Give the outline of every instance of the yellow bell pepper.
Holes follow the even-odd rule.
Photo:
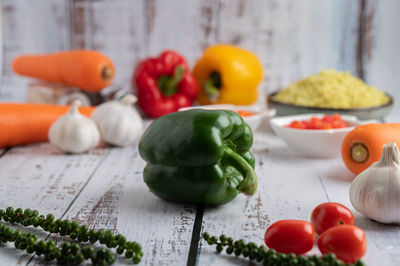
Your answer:
[[[215,45],[207,48],[200,59],[196,63],[194,67],[193,74],[198,83],[200,90],[198,96],[198,100],[200,104],[227,104],[246,105],[254,103],[257,99],[258,95],[258,86],[263,77],[263,70],[262,65],[258,58],[253,53],[238,47],[231,45]]]

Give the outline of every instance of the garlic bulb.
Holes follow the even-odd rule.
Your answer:
[[[48,135],[49,137],[49,141],[65,153],[83,153],[97,146],[100,140],[100,133],[94,121],[87,117],[79,113],[78,107],[80,104],[80,100],[74,100],[67,114],[64,115],[54,122],[50,128]]]
[[[353,181],[350,188],[350,200],[354,208],[369,218],[384,223],[400,223],[400,154],[396,143],[392,142],[392,143],[384,145],[382,155],[379,161],[374,163],[368,168],[357,176]]]
[[[102,138],[106,143],[118,146],[126,146],[132,144],[141,136],[143,129],[143,122],[140,116],[132,105],[138,100],[134,95],[128,94],[118,101],[114,101],[101,104],[95,110],[92,115],[92,117],[96,122],[100,130]]]

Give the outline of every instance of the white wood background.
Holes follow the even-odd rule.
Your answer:
[[[400,102],[400,31],[399,22],[400,0],[309,0],[301,1],[279,0],[147,0],[90,1],[80,0],[2,0],[2,52],[0,101],[24,101],[27,79],[15,76],[10,69],[11,60],[20,53],[36,53],[85,48],[103,51],[115,62],[117,70],[115,84],[129,91],[132,71],[138,60],[168,48],[176,49],[186,56],[192,65],[207,45],[222,42],[240,45],[258,54],[265,67],[265,76],[261,89],[264,95],[285,86],[290,82],[325,68],[333,68],[349,71],[394,96],[396,102]],[[253,150],[257,161],[256,171],[259,178],[259,191],[251,198],[240,196],[231,203],[217,208],[198,208],[194,206],[163,202],[148,192],[141,175],[145,163],[137,156],[137,146],[122,149],[101,147],[85,155],[64,156],[48,143],[25,146],[0,151],[0,209],[9,205],[33,208],[45,213],[52,212],[58,218],[69,218],[96,228],[111,229],[141,243],[144,249],[143,265],[248,265],[246,261],[232,257],[215,255],[214,249],[201,242],[197,243],[200,232],[207,231],[213,234],[225,233],[236,238],[245,238],[261,244],[266,227],[279,219],[308,219],[311,211],[317,204],[328,201],[337,201],[350,207],[348,192],[350,181],[354,176],[346,169],[339,158],[327,160],[310,160],[294,154],[265,126],[257,133]],[[366,230],[368,241],[368,251],[364,261],[369,265],[400,265],[400,227],[381,225],[366,219],[356,213],[356,224]],[[0,265],[43,264],[43,260],[31,258],[7,245],[0,247]],[[388,120],[399,121],[400,108],[397,103]]]
[[[400,31],[398,13],[400,9],[400,2],[396,0],[305,0],[301,1],[285,0],[144,0],[93,1],[85,0],[2,0],[3,44],[3,59],[0,92],[0,99],[10,101],[24,101],[27,80],[13,75],[10,68],[11,61],[17,54],[51,52],[68,49],[97,49],[111,57],[117,67],[115,85],[127,90],[131,89],[131,78],[134,67],[139,60],[151,55],[156,55],[165,49],[174,49],[186,56],[192,65],[201,54],[204,48],[214,43],[230,43],[242,46],[256,53],[262,61],[265,68],[264,82],[260,88],[263,96],[270,92],[283,88],[293,81],[326,68],[332,68],[348,71],[364,79],[368,83],[392,94],[396,102],[400,101]],[[388,120],[396,120],[400,113],[400,107],[398,103]],[[260,103],[265,102],[262,96]]]

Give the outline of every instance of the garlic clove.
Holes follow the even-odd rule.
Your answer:
[[[62,151],[66,153],[84,153],[97,146],[100,140],[100,134],[95,122],[91,119],[81,114],[78,109],[80,102],[79,100],[74,100],[68,112],[53,123],[48,134],[50,143],[58,147]]]
[[[384,223],[400,223],[400,208],[397,207],[400,205],[400,153],[396,143],[390,143],[383,146],[382,156],[379,161],[374,163],[368,168],[357,176],[353,181],[350,187],[350,199],[351,203],[355,209],[369,218]]]
[[[136,142],[143,132],[143,121],[139,114],[132,106],[137,100],[136,96],[129,94],[122,97],[119,101],[115,101],[104,103],[98,106],[93,113],[92,117],[100,129],[101,137],[106,143],[117,146],[127,146]]]

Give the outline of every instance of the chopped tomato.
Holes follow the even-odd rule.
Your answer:
[[[250,111],[239,110],[237,111],[236,112],[243,117],[250,116],[254,115],[254,113]]]
[[[333,117],[329,115],[325,115],[322,119],[322,121],[329,123],[331,123],[333,121]]]
[[[339,114],[335,114],[331,116],[329,115],[325,115],[322,119],[315,117],[311,117],[311,119],[310,120],[306,120],[298,121],[296,120],[291,122],[288,126],[289,127],[299,129],[313,129],[320,130],[336,128],[341,128],[348,127],[348,124],[343,120]]]
[[[310,121],[304,120],[302,121],[301,122],[305,125],[306,129],[312,129],[312,126]]]
[[[333,128],[332,124],[331,124],[327,122],[321,121],[321,124],[319,129],[331,129]]]
[[[333,120],[331,125],[332,125],[333,128],[343,128],[347,127],[347,125],[344,121],[334,120]]]
[[[292,121],[289,125],[289,127],[293,128],[302,129],[306,129],[306,125],[303,123],[299,121]]]
[[[336,113],[331,116],[332,118],[332,120],[337,121],[343,121],[340,115]]]

